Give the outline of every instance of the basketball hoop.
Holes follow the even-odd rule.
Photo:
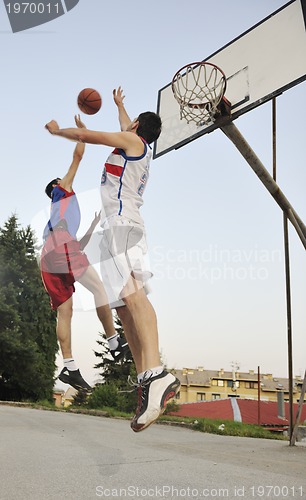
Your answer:
[[[228,103],[224,97],[226,86],[226,77],[223,71],[216,65],[203,61],[205,62],[197,62],[188,64],[181,68],[174,76],[172,82],[172,88],[173,94],[180,107],[180,119],[185,119],[188,123],[192,121],[195,122],[197,126],[206,125],[214,122],[219,115],[222,114],[220,107],[223,101]]]

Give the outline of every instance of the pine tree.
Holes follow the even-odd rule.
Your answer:
[[[136,394],[129,380],[136,380],[136,370],[131,353],[127,354],[124,359],[114,361],[110,354],[107,340],[104,333],[100,333],[101,339],[97,341],[101,349],[98,353],[96,350],[94,354],[102,360],[93,367],[100,370],[100,375],[103,381],[101,385],[96,387],[92,395],[89,399],[89,406],[93,407],[96,405],[103,406],[103,399],[109,399],[109,393],[111,393],[114,402],[113,406],[118,409],[124,411],[133,411],[136,407],[137,399]],[[124,339],[124,333],[120,319],[115,314],[114,319],[116,332],[120,334]],[[117,388],[117,398],[114,397],[114,388]],[[105,386],[109,386],[109,392],[107,389]],[[99,391],[101,396],[99,398]]]
[[[101,352],[94,352],[96,356],[102,358],[102,361],[96,364],[93,368],[101,369],[100,375],[105,383],[112,382],[116,384],[119,388],[126,387],[126,382],[129,376],[133,377],[136,372],[132,356],[130,352],[126,355],[124,359],[121,359],[115,362],[111,356],[106,337],[104,333],[100,333],[102,339],[97,341],[98,345],[101,346]],[[115,330],[123,338],[125,338],[123,328],[120,320],[117,315],[114,316]]]
[[[97,341],[101,349],[99,352],[93,351],[97,357],[101,358],[101,362],[98,363],[93,367],[101,370],[100,375],[102,378],[102,383],[97,385],[87,402],[89,408],[96,408],[108,406],[127,412],[133,412],[137,405],[137,392],[133,388],[132,380],[136,381],[137,377],[135,365],[133,361],[131,353],[124,359],[119,360],[115,362],[110,355],[108,344],[104,333],[100,333],[101,339]],[[114,317],[116,331],[120,336],[124,338],[124,331],[120,320],[116,314]],[[167,404],[166,413],[178,410],[178,404],[174,401]],[[161,364],[164,365],[163,361],[161,356]]]
[[[52,399],[55,365],[55,358],[58,347],[55,333],[56,317],[50,307],[49,298],[43,287],[35,253],[35,239],[34,234],[30,226],[20,229],[16,215],[12,215],[0,230],[0,400],[26,400]]]
[[[72,396],[72,401],[73,399],[72,406],[75,407],[82,407],[87,406],[88,402],[88,393],[84,390],[78,390],[76,394]]]

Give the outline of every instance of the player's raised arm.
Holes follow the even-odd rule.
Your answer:
[[[84,235],[79,241],[81,250],[85,250],[84,249],[90,240],[94,231],[95,228],[100,220],[101,215],[101,211],[97,212],[95,212],[95,216],[92,221],[88,229]]]
[[[80,142],[79,141],[75,148],[73,155],[73,159],[71,164],[66,174],[59,182],[62,187],[68,191],[72,191],[72,184],[80,163],[83,157],[85,149],[85,144]],[[75,122],[78,128],[82,129],[86,129],[85,124],[80,120],[80,115],[75,115]]]
[[[119,124],[120,122],[121,131],[126,131],[130,125],[131,125],[132,121],[127,113],[123,102],[125,97],[123,94],[123,89],[122,91],[121,86],[119,86],[117,90],[115,88],[113,91],[113,95],[114,101],[117,106],[118,110]]]
[[[46,128],[52,135],[56,135],[73,141],[92,144],[103,145],[122,149],[130,156],[136,156],[142,154],[143,150],[143,145],[141,139],[137,136],[136,131],[139,124],[137,120],[131,122],[126,132],[102,132],[78,128],[70,128],[60,129],[56,121],[53,120],[46,124]]]

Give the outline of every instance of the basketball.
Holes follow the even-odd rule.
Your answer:
[[[99,92],[94,89],[90,88],[85,88],[79,93],[77,101],[79,109],[84,113],[88,115],[92,115],[97,113],[100,109],[102,104],[102,100]]]

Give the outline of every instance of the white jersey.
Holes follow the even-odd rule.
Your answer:
[[[152,151],[150,146],[142,139],[144,146],[144,153],[138,157],[128,157],[123,150],[117,148],[112,151],[105,164],[101,180],[101,194],[102,204],[101,221],[102,225],[105,220],[112,216],[119,215],[138,223],[143,224],[143,221],[140,215],[139,210],[143,203],[143,194],[149,175],[150,161],[152,157]]]

